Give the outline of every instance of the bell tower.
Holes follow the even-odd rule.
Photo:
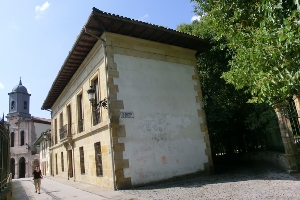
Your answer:
[[[30,118],[31,116],[31,114],[29,112],[30,98],[31,94],[29,94],[26,88],[22,85],[21,78],[20,79],[19,84],[13,88],[11,93],[8,93],[9,97],[9,111],[8,116],[18,115],[23,119]]]

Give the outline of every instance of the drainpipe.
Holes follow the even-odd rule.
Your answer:
[[[84,29],[85,33],[97,39],[102,41],[102,45],[104,49],[104,63],[106,75],[105,74],[105,78],[107,89],[106,87],[107,104],[108,117],[109,119],[108,128],[110,136],[110,148],[112,163],[112,175],[114,187],[114,190],[117,190],[116,185],[115,174],[115,170],[114,166],[115,166],[113,146],[113,140],[111,128],[111,124],[110,119],[111,119],[110,114],[109,95],[109,91],[107,79],[108,77],[108,67],[106,62],[107,56],[106,45],[106,41],[100,37],[98,37],[94,35],[87,32],[86,27],[84,27]]]

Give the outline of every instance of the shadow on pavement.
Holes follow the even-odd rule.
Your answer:
[[[297,179],[297,175],[293,176],[289,174],[284,170],[278,166],[264,161],[245,161],[230,159],[224,159],[218,160],[214,163],[215,173],[211,175],[196,175],[192,177],[188,176],[179,177],[174,180],[168,180],[160,182],[153,183],[149,185],[144,186],[140,186],[132,189],[133,190],[149,190],[166,188],[183,187],[189,187],[187,188],[196,187],[201,187],[205,185],[212,184],[226,183],[243,181],[256,180],[279,180],[300,181]]]
[[[12,199],[16,199],[29,200],[29,198],[28,198],[26,193],[22,185],[22,183],[23,182],[19,181],[12,180],[13,184],[12,185]]]

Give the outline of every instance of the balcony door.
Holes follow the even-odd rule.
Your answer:
[[[67,106],[67,110],[68,124],[68,129],[67,130],[68,134],[72,134],[72,118],[71,105],[69,105]]]

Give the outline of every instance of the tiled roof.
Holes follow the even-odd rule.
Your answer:
[[[34,121],[32,122],[41,123],[51,124],[51,119],[41,118],[33,116],[30,118]]]
[[[209,44],[199,37],[187,34],[171,29],[156,25],[151,24],[112,14],[101,11],[96,8],[94,8],[88,19],[84,27],[77,38],[55,79],[42,106],[42,109],[51,109],[54,103],[66,86],[79,67],[98,40],[89,34],[100,37],[105,32],[109,32],[157,42],[176,46],[196,50],[198,54],[209,49]],[[85,30],[89,33],[88,35]]]

